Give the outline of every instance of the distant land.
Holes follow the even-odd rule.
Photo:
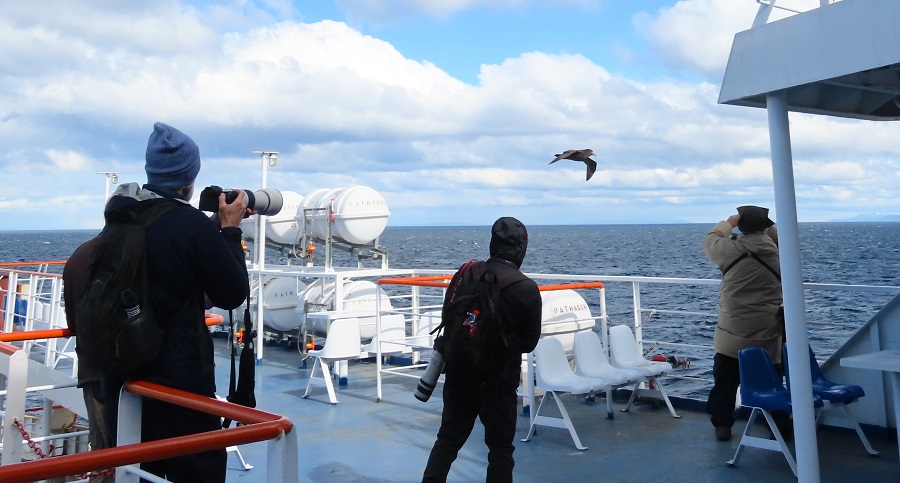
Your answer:
[[[900,215],[896,214],[875,213],[873,214],[861,214],[851,218],[835,220],[830,220],[837,222],[900,222]]]

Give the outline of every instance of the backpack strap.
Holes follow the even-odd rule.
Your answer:
[[[490,289],[490,299],[493,306],[494,320],[498,327],[501,339],[505,348],[509,349],[509,343],[507,335],[505,320],[505,316],[496,308],[500,306],[500,297],[503,290],[512,285],[528,278],[518,269],[505,270],[498,273],[492,270],[486,270],[482,278],[489,283]],[[486,280],[489,274],[495,280]]]
[[[137,215],[139,225],[142,230],[146,231],[159,217],[170,209],[175,207],[177,203],[173,200],[166,200],[157,203],[143,212]]]
[[[462,265],[452,278],[447,288],[442,309],[443,314],[453,303],[455,299],[458,286],[460,281],[473,267],[479,263],[479,260],[471,259]],[[429,332],[429,335],[433,335],[445,328],[446,325],[442,317],[441,323],[439,325]]]
[[[738,263],[749,256],[747,252],[743,253],[722,270],[722,273],[723,277],[732,268]]]
[[[779,273],[777,272],[757,255],[757,254],[750,252],[750,256],[756,260],[761,264],[779,280],[780,283],[781,279],[781,278]]]
[[[777,278],[780,283],[781,279],[780,274],[776,271],[769,265],[760,257],[756,253],[750,252],[744,252],[721,271],[723,276],[732,268],[739,262],[744,259],[750,257],[757,261],[765,268]]]

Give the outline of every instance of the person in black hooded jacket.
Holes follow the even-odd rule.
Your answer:
[[[522,354],[534,350],[540,336],[542,301],[536,284],[532,279],[525,278],[502,290],[496,316],[502,317],[508,348],[493,368],[485,373],[447,360],[443,390],[444,407],[440,427],[423,475],[423,482],[445,482],[452,463],[473,429],[476,417],[480,418],[485,430],[485,442],[489,449],[486,481],[492,482],[511,482],[514,463],[513,459],[517,404],[516,388],[519,384]],[[518,219],[503,216],[493,224],[490,246],[490,257],[486,263],[486,270],[498,273],[511,270],[518,271],[524,259],[528,241],[527,229]]]
[[[146,231],[148,272],[153,307],[160,323],[165,323],[165,336],[157,359],[133,377],[209,397],[215,397],[214,349],[211,336],[205,324],[205,295],[217,307],[232,309],[239,307],[249,293],[249,282],[241,240],[240,220],[256,212],[248,209],[240,192],[234,202],[226,204],[224,193],[219,198],[218,224],[189,203],[200,164],[199,149],[192,139],[175,128],[158,122],[148,141],[146,159],[147,184],[127,183],[120,186],[107,203],[104,213],[106,220],[146,210],[158,203],[175,201],[176,205],[161,215]],[[142,411],[142,441],[150,441],[221,429],[220,417],[144,397]],[[143,463],[141,469],[175,482],[225,482],[227,452],[223,449]],[[123,380],[105,377],[103,383],[106,396],[115,399]],[[114,413],[118,404],[110,404]]]

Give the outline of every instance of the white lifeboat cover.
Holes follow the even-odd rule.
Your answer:
[[[595,324],[588,305],[582,297],[574,290],[541,291],[542,301],[542,336],[553,336],[561,341],[565,350],[570,353],[574,346],[574,332],[592,328]]]

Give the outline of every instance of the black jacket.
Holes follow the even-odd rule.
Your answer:
[[[533,351],[540,337],[541,330],[542,300],[536,282],[527,278],[503,289],[500,295],[499,313],[504,319],[503,325],[509,348],[503,363],[493,374],[488,376],[488,382],[493,382],[502,388],[518,387],[521,370],[521,354]],[[528,241],[527,231],[523,224],[514,218],[504,217],[497,220],[492,227],[492,236],[490,244],[491,258],[487,260],[487,269],[500,273],[507,270],[519,270],[526,253]]]
[[[241,241],[241,228],[231,227],[220,230],[204,213],[187,204],[179,204],[162,215],[147,231],[148,274],[152,287],[153,305],[159,320],[167,324],[168,328],[159,356],[141,376],[150,381],[208,396],[215,396],[214,356],[211,336],[205,324],[204,293],[216,306],[226,309],[238,308],[248,295],[249,283]],[[166,200],[142,189],[123,195],[111,197],[104,214],[107,218],[128,209],[143,210]]]

